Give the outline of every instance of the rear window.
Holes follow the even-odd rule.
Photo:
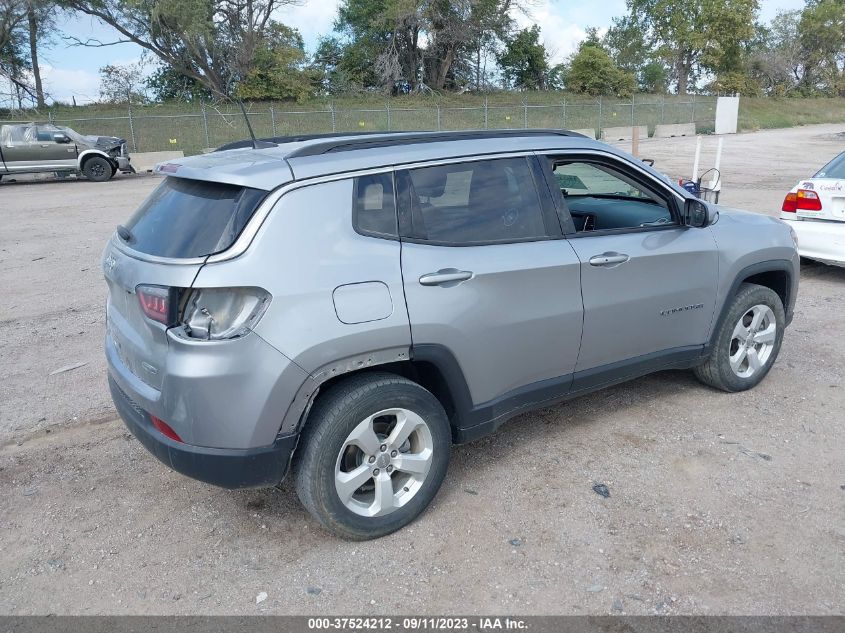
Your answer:
[[[845,179],[845,153],[842,153],[820,170],[815,176],[815,178],[842,179]]]
[[[267,193],[266,191],[227,184],[168,177],[151,194],[125,225],[132,235],[129,244],[133,249],[150,255],[173,258],[190,258],[206,256],[225,250],[235,241]]]

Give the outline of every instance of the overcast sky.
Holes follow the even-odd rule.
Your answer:
[[[141,48],[131,44],[123,44],[105,48],[67,47],[58,36],[51,49],[42,54],[41,63],[46,90],[56,100],[69,101],[75,94],[78,104],[97,99],[99,88],[98,68],[107,64],[130,62],[141,58]],[[625,0],[535,0],[529,15],[516,15],[517,20],[523,27],[536,22],[541,26],[543,41],[553,55],[553,62],[563,61],[577,46],[584,37],[586,27],[606,28],[614,17],[625,13]],[[339,0],[306,0],[302,6],[286,8],[278,14],[281,21],[300,30],[309,50],[313,51],[318,37],[331,31]],[[116,39],[112,31],[86,16],[62,23],[64,32],[82,39],[97,38],[107,42]],[[804,7],[804,0],[761,0],[761,18],[767,22],[781,10],[798,9]]]

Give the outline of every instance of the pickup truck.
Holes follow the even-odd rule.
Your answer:
[[[5,175],[24,173],[53,172],[58,174],[81,173],[88,179],[97,182],[103,182],[110,179],[119,171],[126,173],[134,172],[126,146],[126,141],[117,137],[94,136],[84,136],[67,127],[37,123],[0,125],[0,180]]]

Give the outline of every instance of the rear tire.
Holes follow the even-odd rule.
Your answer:
[[[714,339],[714,346],[708,359],[694,370],[696,377],[706,385],[728,392],[738,392],[753,388],[768,374],[780,351],[785,327],[785,313],[781,299],[774,291],[766,287],[748,283],[742,284],[733,299]]]
[[[450,455],[451,431],[447,415],[436,397],[419,385],[397,375],[379,372],[356,375],[333,385],[317,399],[307,419],[295,460],[293,473],[297,493],[302,503],[326,530],[339,537],[354,540],[368,540],[392,533],[413,521],[429,504],[436,494],[445,476]]]
[[[113,175],[112,166],[111,162],[101,156],[92,156],[85,161],[82,169],[83,173],[87,179],[96,182],[104,182],[109,180]]]

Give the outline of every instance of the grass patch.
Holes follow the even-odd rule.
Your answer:
[[[750,131],[762,129],[786,128],[809,124],[832,123],[845,123],[845,98],[744,98],[740,99],[739,130]]]

